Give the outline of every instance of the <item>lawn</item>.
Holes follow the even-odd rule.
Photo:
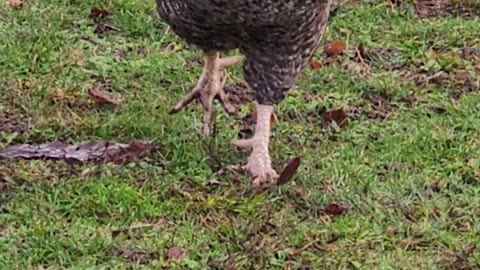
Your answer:
[[[291,181],[285,185],[260,192],[253,189],[247,175],[224,169],[231,165],[243,165],[249,155],[231,146],[231,140],[252,134],[251,105],[242,101],[244,93],[232,94],[241,109],[234,118],[227,115],[216,105],[216,134],[202,139],[201,110],[196,105],[174,116],[167,112],[193,87],[201,73],[201,53],[190,48],[159,20],[153,0],[45,0],[39,1],[25,0],[21,9],[16,10],[1,1],[0,9],[0,148],[23,143],[36,144],[58,141],[77,144],[93,140],[126,143],[133,141],[150,141],[158,144],[158,150],[127,164],[95,163],[78,164],[52,160],[0,159],[0,269],[430,269],[478,269],[480,263],[480,170],[480,20],[473,1],[449,16],[419,20],[410,1],[341,1],[325,35],[326,43],[338,40],[343,44],[342,54],[327,57],[323,46],[319,50],[314,65],[306,70],[286,100],[277,108],[271,148],[275,168],[280,171],[290,158],[301,157],[301,166]],[[117,106],[96,104],[86,92],[93,85],[123,102]],[[227,84],[241,89],[241,68],[230,69]],[[336,124],[326,112],[334,110],[348,114],[348,123]]]

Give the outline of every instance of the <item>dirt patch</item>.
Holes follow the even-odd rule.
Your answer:
[[[33,125],[33,121],[31,117],[17,113],[10,112],[4,111],[0,111],[0,133],[13,134],[11,133],[23,134],[27,132]]]
[[[429,18],[445,16],[450,16],[461,17],[465,19],[472,19],[480,15],[480,3],[476,0],[417,0],[415,4],[415,10],[417,14],[420,18]]]
[[[480,16],[480,2],[477,0],[464,0],[456,1],[454,0],[452,5],[451,6],[449,11],[451,15],[464,18],[467,19],[473,19],[479,16]]]
[[[390,114],[393,110],[392,106],[390,104],[390,98],[387,96],[383,94],[376,94],[372,96],[367,98],[368,103],[367,104],[369,111],[368,109],[367,115],[369,119],[386,120],[390,115]]]
[[[250,103],[253,102],[254,98],[253,93],[245,82],[239,82],[225,87],[224,86],[224,90],[227,95],[228,98],[233,105],[245,105]]]
[[[411,79],[417,86],[426,87],[430,85],[435,85],[447,91],[452,99],[457,100],[462,96],[469,93],[476,92],[480,92],[480,82],[467,72],[463,71],[460,71],[456,73],[448,73],[441,71],[429,76],[422,74],[418,74],[411,77]]]
[[[143,265],[149,264],[151,262],[157,260],[159,260],[160,256],[159,252],[155,251],[133,250],[134,249],[122,248],[118,248],[118,247],[114,249],[112,256],[119,257],[124,259],[132,263]]]
[[[460,57],[465,60],[474,60],[480,62],[480,51],[472,47],[465,47],[461,49]]]

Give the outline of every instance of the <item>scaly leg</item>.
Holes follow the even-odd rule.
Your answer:
[[[271,161],[268,148],[269,148],[271,116],[273,112],[273,106],[261,105],[257,103],[256,106],[257,120],[254,137],[244,140],[238,140],[234,142],[235,145],[242,148],[251,148],[253,149],[246,166],[244,168],[254,177],[253,184],[257,185],[266,180],[279,177],[278,175],[271,165]]]
[[[203,131],[206,136],[210,133],[210,124],[212,116],[212,108],[214,99],[218,99],[227,113],[234,114],[236,110],[234,106],[227,100],[225,92],[223,90],[223,86],[225,82],[221,75],[221,70],[227,67],[237,63],[244,58],[240,56],[236,56],[219,59],[219,52],[207,52],[206,54],[203,72],[195,88],[178,103],[170,112],[170,114],[178,113],[185,107],[195,99],[199,99],[203,109],[203,122],[204,126]]]

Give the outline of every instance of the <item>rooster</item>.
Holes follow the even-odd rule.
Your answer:
[[[178,113],[194,100],[198,99],[203,109],[203,132],[208,135],[210,131],[213,101],[218,99],[227,113],[234,114],[236,109],[228,100],[223,88],[222,70],[239,62],[243,62],[243,72],[245,80],[254,93],[257,119],[254,136],[249,139],[236,140],[232,143],[241,148],[251,149],[252,152],[244,168],[252,175],[254,184],[259,184],[266,180],[277,178],[279,174],[273,169],[269,151],[269,144],[271,128],[271,118],[275,106],[284,100],[289,91],[294,85],[299,74],[308,64],[319,46],[327,25],[332,0],[156,0],[159,15],[171,28],[173,32],[190,44],[202,50],[206,56],[202,74],[196,86],[169,113]],[[244,55],[220,58],[220,53],[237,49]]]

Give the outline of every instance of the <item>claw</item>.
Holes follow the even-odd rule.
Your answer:
[[[203,109],[203,131],[204,135],[209,135],[210,131],[210,123],[212,118],[213,106],[214,100],[218,100],[226,112],[230,115],[236,114],[236,109],[229,101],[223,89],[227,76],[221,76],[220,71],[221,70],[240,61],[244,58],[240,56],[229,57],[222,59],[218,59],[218,53],[208,53],[204,70],[195,88],[178,103],[177,103],[175,107],[169,111],[170,115],[180,112],[194,100],[199,99]]]

